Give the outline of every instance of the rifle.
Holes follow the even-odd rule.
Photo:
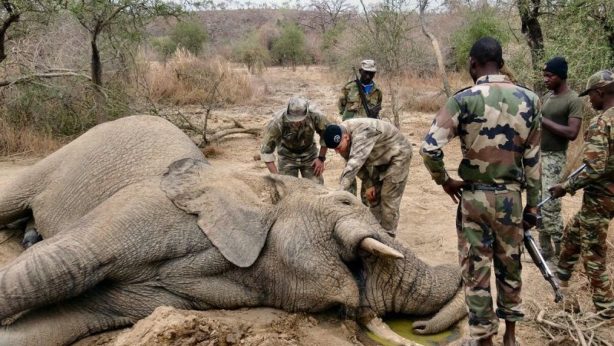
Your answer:
[[[555,302],[560,302],[563,298],[560,288],[546,262],[538,250],[534,239],[530,233],[531,227],[524,227],[524,245],[533,261],[539,269],[543,276],[551,285],[555,293]],[[537,225],[541,223],[541,216],[537,216],[530,214],[525,214],[524,217],[531,219],[532,223]],[[586,168],[586,164],[584,164],[572,172],[565,180],[575,177]],[[540,209],[545,203],[553,199],[551,195],[538,204],[536,208]]]
[[[524,244],[532,260],[539,269],[545,279],[549,282],[553,289],[555,294],[555,302],[558,303],[563,299],[563,295],[560,290],[559,286],[546,262],[537,248],[534,239],[530,233],[531,227],[524,227]],[[534,218],[536,225],[541,219],[541,217],[530,214],[525,214],[525,218]]]
[[[356,69],[352,67],[354,74],[355,78],[354,82],[356,83],[361,101],[361,103],[366,113],[367,117],[376,119],[379,118],[379,110],[380,106],[377,106],[372,109],[370,109],[363,89],[358,76]]]

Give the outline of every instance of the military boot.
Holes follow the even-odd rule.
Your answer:
[[[553,257],[554,251],[552,247],[551,235],[540,231],[539,234],[539,242],[541,249],[541,254],[544,259],[544,260],[548,260]]]
[[[561,242],[559,241],[554,241],[554,255],[557,259],[559,257],[561,250]]]

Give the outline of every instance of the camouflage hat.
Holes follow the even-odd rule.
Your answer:
[[[287,109],[285,113],[287,119],[293,122],[298,121],[302,121],[306,116],[308,111],[309,105],[308,100],[302,97],[292,97],[288,103]]]
[[[365,60],[364,59],[361,63],[361,69],[365,71],[372,72],[377,72],[375,62],[376,61],[369,59]]]
[[[579,96],[583,96],[587,95],[589,91],[603,87],[608,85],[614,82],[614,72],[607,70],[602,70],[589,77],[586,87],[586,90],[579,94]]]

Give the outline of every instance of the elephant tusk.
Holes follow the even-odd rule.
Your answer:
[[[395,332],[385,323],[378,317],[374,318],[366,324],[366,328],[377,336],[387,341],[396,345],[407,346],[421,346],[421,344],[413,342],[401,336]]]
[[[364,250],[376,256],[381,256],[390,257],[398,259],[402,259],[405,257],[400,252],[372,238],[367,237],[361,241],[360,247]]]

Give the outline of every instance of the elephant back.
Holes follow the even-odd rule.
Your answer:
[[[45,237],[49,237],[67,227],[124,187],[154,177],[161,177],[171,163],[179,159],[188,158],[204,160],[203,154],[181,130],[162,118],[151,116],[131,116],[96,126],[87,132],[37,164],[36,169],[42,171],[42,190],[31,203],[37,225]]]

